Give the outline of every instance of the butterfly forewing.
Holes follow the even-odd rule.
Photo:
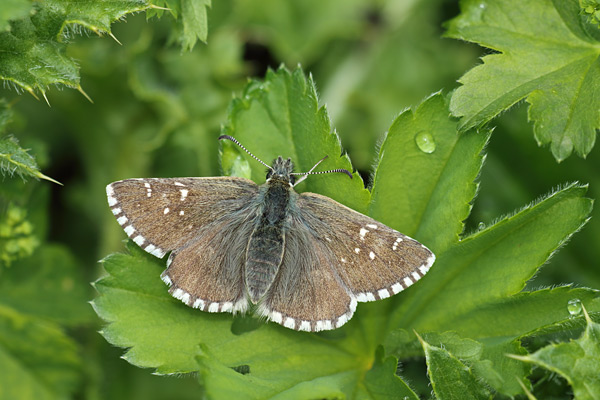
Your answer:
[[[297,203],[303,223],[325,246],[330,255],[331,261],[338,275],[348,289],[355,297],[357,301],[372,301],[389,297],[412,285],[427,272],[435,260],[433,253],[423,245],[411,238],[398,232],[375,220],[338,203],[327,197],[311,193],[303,193]]]
[[[130,238],[146,251],[160,258],[167,252],[182,247],[195,237],[195,231],[201,227],[214,221],[221,215],[232,212],[252,201],[258,191],[258,186],[251,181],[242,178],[218,177],[216,178],[171,178],[129,179],[111,183],[106,188],[109,205],[118,222]]]

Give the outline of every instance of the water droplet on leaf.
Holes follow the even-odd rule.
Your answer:
[[[430,133],[422,131],[415,135],[415,142],[420,150],[424,152],[429,154],[434,152],[436,148],[436,145],[433,137]]]
[[[582,313],[582,305],[580,300],[576,298],[568,301],[567,308],[568,311],[571,316],[576,316]]]

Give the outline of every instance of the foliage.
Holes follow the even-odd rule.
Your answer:
[[[598,197],[598,161],[593,148],[598,122],[597,88],[598,8],[595,0],[469,1],[418,0],[410,2],[353,0],[299,1],[88,0],[84,2],[5,0],[0,11],[0,78],[6,83],[0,104],[0,333],[0,399],[112,398],[257,398],[549,398],[597,398],[598,327],[600,274],[598,269],[600,225],[590,198]],[[343,168],[353,171],[353,180],[342,174],[312,175],[295,189],[324,194],[424,242],[438,257],[431,271],[418,284],[387,300],[360,304],[353,319],[340,329],[316,334],[294,331],[250,317],[198,312],[170,296],[159,277],[166,264],[128,241],[106,205],[105,185],[113,180],[136,177],[238,175],[264,183],[264,167],[231,143],[215,140],[222,133],[231,134],[267,163],[279,155],[293,158],[297,170],[307,170],[326,154],[330,156],[318,169]],[[492,50],[475,69],[480,48],[450,38],[471,42]],[[41,170],[66,185],[50,184]],[[553,158],[535,144],[549,146]],[[514,106],[525,99],[530,108]]]
[[[454,115],[462,117],[461,126],[466,129],[483,124],[517,102],[525,98],[530,105],[528,118],[534,121],[534,133],[538,144],[551,144],[552,153],[558,161],[564,160],[573,150],[585,157],[594,145],[596,132],[600,127],[600,105],[595,95],[600,77],[595,64],[599,55],[598,44],[600,33],[595,27],[588,27],[581,21],[581,10],[576,0],[521,2],[517,0],[505,0],[494,2],[482,2],[478,0],[466,0],[461,2],[462,14],[449,23],[448,36],[475,42],[502,53],[483,57],[484,64],[471,70],[459,80],[463,85],[454,94],[451,108]]]
[[[551,344],[529,355],[523,356],[512,355],[515,359],[536,364],[559,374],[565,378],[573,388],[575,399],[596,399],[600,390],[600,379],[596,372],[600,366],[600,325],[592,321],[583,306],[586,323],[585,331],[579,339],[573,340],[568,343]]]

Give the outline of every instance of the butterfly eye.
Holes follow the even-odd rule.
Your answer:
[[[274,171],[270,169],[268,170],[267,171],[266,178],[267,180],[272,176],[273,172]]]

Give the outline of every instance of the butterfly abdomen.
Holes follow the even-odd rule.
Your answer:
[[[262,214],[249,240],[246,255],[245,275],[247,288],[252,302],[256,304],[269,288],[274,280],[282,260],[285,246],[285,236],[284,227],[288,213],[290,193],[290,187],[287,182],[277,179],[271,179],[266,186],[265,199]]]

